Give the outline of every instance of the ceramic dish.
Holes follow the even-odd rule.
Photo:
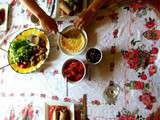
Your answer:
[[[65,80],[66,79],[69,80],[67,81],[71,83],[75,83],[79,82],[84,79],[84,78],[86,74],[86,68],[83,62],[77,59],[71,58],[73,59],[69,59],[65,61],[62,67],[62,74]]]
[[[68,55],[77,55],[82,53],[85,49],[87,45],[88,40],[86,32],[84,30],[80,30],[76,28],[72,25],[70,26],[69,26],[63,29],[62,33],[68,36],[66,39],[65,37],[60,35],[59,38],[59,43],[58,43],[63,53],[67,54]]]
[[[67,108],[69,112],[70,119],[67,120],[75,120],[74,104],[73,103],[65,102],[57,102],[49,101],[49,102],[45,104],[45,110],[46,108],[45,112],[46,116],[46,120],[51,120],[53,119],[51,118],[56,119],[52,117],[55,117],[53,116],[55,107]]]
[[[103,55],[101,50],[97,48],[90,48],[87,50],[86,57],[87,61],[92,64],[96,64],[100,63],[100,62],[102,59]]]
[[[19,73],[29,73],[34,71],[41,67],[42,64],[44,63],[48,56],[49,52],[50,44],[49,46],[49,41],[45,33],[41,30],[34,28],[30,28],[25,30],[16,36],[14,40],[13,39],[9,47],[8,54],[8,58],[9,64],[13,70]]]

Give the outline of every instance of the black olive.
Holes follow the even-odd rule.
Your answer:
[[[97,63],[101,58],[101,53],[98,49],[94,48],[90,48],[92,49],[89,49],[86,55],[87,60],[92,63]]]

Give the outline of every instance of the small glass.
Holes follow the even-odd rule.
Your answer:
[[[107,103],[111,105],[111,104],[115,104],[115,103],[120,92],[120,87],[112,81],[110,81],[109,86],[105,89],[104,94],[104,98],[106,99]]]

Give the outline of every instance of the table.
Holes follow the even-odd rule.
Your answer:
[[[61,68],[65,60],[72,57],[63,54],[57,46],[56,41],[56,37],[50,37],[51,45],[51,53],[46,63],[36,72],[28,74],[21,74],[14,72],[9,66],[0,71],[0,105],[2,109],[0,113],[0,118],[3,119],[8,117],[14,107],[15,112],[20,112],[20,105],[28,102],[38,103],[38,101],[46,101],[50,100],[72,102],[77,104],[82,102],[82,98],[83,94],[87,94],[88,100],[88,116],[90,120],[111,120],[118,119],[125,120],[140,115],[145,118],[158,109],[160,104],[160,97],[159,60],[159,42],[158,40],[149,40],[149,36],[152,39],[156,33],[157,34],[160,29],[160,23],[158,15],[155,12],[152,7],[147,6],[134,3],[129,5],[117,4],[119,5],[112,5],[106,9],[100,11],[96,18],[86,30],[89,38],[88,47],[95,47],[101,49],[103,53],[103,58],[101,63],[92,67],[92,79],[90,82],[86,77],[82,82],[74,84],[69,84],[69,97],[66,97],[65,92],[65,83],[61,73]],[[1,41],[0,47],[7,50],[10,40],[20,31],[29,27],[33,27],[35,26],[30,20],[30,15],[28,11],[24,10],[22,6],[14,0],[11,1],[12,21],[10,28],[7,32],[1,32],[0,35]],[[115,105],[108,105],[103,94],[108,85],[111,80],[120,86],[120,94],[119,94]],[[5,52],[1,50],[0,55],[0,66],[7,64],[7,56]],[[58,22],[60,31],[66,26],[73,23],[67,20],[64,22]],[[46,6],[46,1],[38,0],[39,4],[49,13],[50,9]],[[74,57],[85,61],[85,52],[80,55]],[[151,31],[152,34],[147,34],[144,32],[155,29],[158,31]],[[149,88],[144,86],[142,83],[149,84]],[[39,116],[36,120],[43,119]],[[2,1],[5,3],[11,3],[7,1]],[[143,61],[148,59],[148,63]]]

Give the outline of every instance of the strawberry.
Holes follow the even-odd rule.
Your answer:
[[[67,74],[67,78],[69,78],[73,76],[71,75],[73,74],[69,73]]]
[[[82,77],[82,75],[78,74],[75,78],[76,81],[80,80]]]

